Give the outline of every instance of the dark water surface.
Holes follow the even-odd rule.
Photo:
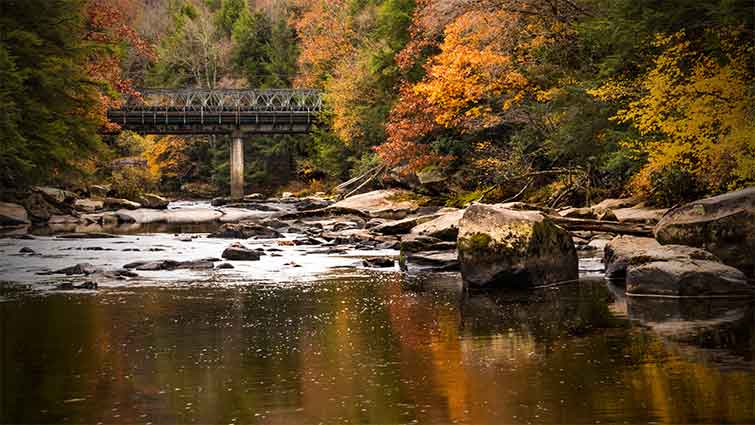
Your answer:
[[[0,391],[0,423],[251,423],[274,424],[327,423],[634,423],[755,422],[755,317],[752,302],[625,299],[600,279],[535,292],[464,296],[456,275],[437,275],[415,280],[393,272],[364,277],[339,277],[335,272],[332,279],[312,282],[228,287],[210,284],[164,287],[112,288],[92,293],[9,293],[0,304],[2,359]]]

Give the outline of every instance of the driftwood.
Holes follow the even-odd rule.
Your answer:
[[[653,236],[653,230],[654,226],[645,224],[633,223],[627,223],[615,221],[605,221],[590,219],[586,219],[570,218],[553,215],[546,216],[556,223],[571,231],[592,231],[612,233],[639,236]]]
[[[338,185],[330,192],[340,194],[348,191],[347,196],[339,196],[339,200],[347,197],[364,186],[375,178],[381,172],[384,167],[383,165],[379,165],[370,169],[366,172],[360,175]],[[354,186],[359,186],[355,189],[349,189]]]

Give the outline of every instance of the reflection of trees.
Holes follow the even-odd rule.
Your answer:
[[[466,297],[445,282],[408,291],[400,275],[382,275],[378,278],[322,282],[313,287],[221,289],[196,288],[135,290],[135,294],[112,292],[95,296],[53,296],[6,303],[6,357],[13,363],[2,365],[7,387],[18,393],[7,399],[7,417],[49,422],[147,422],[239,423],[364,422],[393,423],[414,421],[439,423],[588,422],[598,417],[605,421],[746,422],[754,416],[752,368],[733,371],[711,366],[711,357],[688,354],[714,348],[716,357],[738,355],[740,365],[753,365],[753,305],[741,307],[693,304],[638,304],[626,299],[624,312],[644,326],[633,326],[610,312],[621,310],[602,282],[566,286],[541,291],[511,292]],[[681,323],[695,322],[688,332],[677,332]],[[714,365],[732,365],[729,357]],[[63,399],[87,399],[64,404]]]

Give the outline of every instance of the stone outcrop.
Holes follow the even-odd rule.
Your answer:
[[[578,274],[577,255],[571,236],[562,228],[555,224],[541,213],[534,211],[514,211],[495,205],[473,204],[465,212],[459,223],[458,248],[460,265],[464,282],[472,288],[505,287],[529,287],[577,279]]]
[[[0,226],[12,226],[29,224],[29,218],[26,209],[22,206],[17,204],[0,202]]]
[[[407,234],[416,226],[434,219],[437,218],[437,215],[423,215],[425,216],[409,217],[404,219],[386,222],[373,227],[370,232],[387,235]]]
[[[669,211],[657,225],[654,232],[657,240],[662,244],[680,244],[704,248],[717,256],[723,263],[737,268],[750,277],[755,277],[755,186],[746,189],[689,203]]]

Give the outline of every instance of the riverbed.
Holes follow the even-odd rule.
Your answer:
[[[233,269],[140,272],[137,279],[101,281],[98,290],[57,291],[61,281],[79,282],[82,278],[38,274],[83,262],[114,270],[132,261],[169,259],[192,260],[217,256],[230,241],[206,238],[209,228],[131,228],[115,239],[61,239],[48,229],[37,231],[34,239],[0,238],[0,280],[4,281],[0,302],[1,336],[0,423],[8,423],[542,423],[697,423],[746,423],[755,421],[755,310],[751,300],[689,300],[630,298],[603,279],[599,253],[582,255],[580,282],[529,291],[470,294],[463,291],[459,274],[366,267],[361,260],[369,256],[398,257],[398,251],[351,249],[327,252],[321,246],[290,246],[263,239],[243,243],[265,253],[258,262],[232,262]],[[26,246],[35,254],[19,253]]]

